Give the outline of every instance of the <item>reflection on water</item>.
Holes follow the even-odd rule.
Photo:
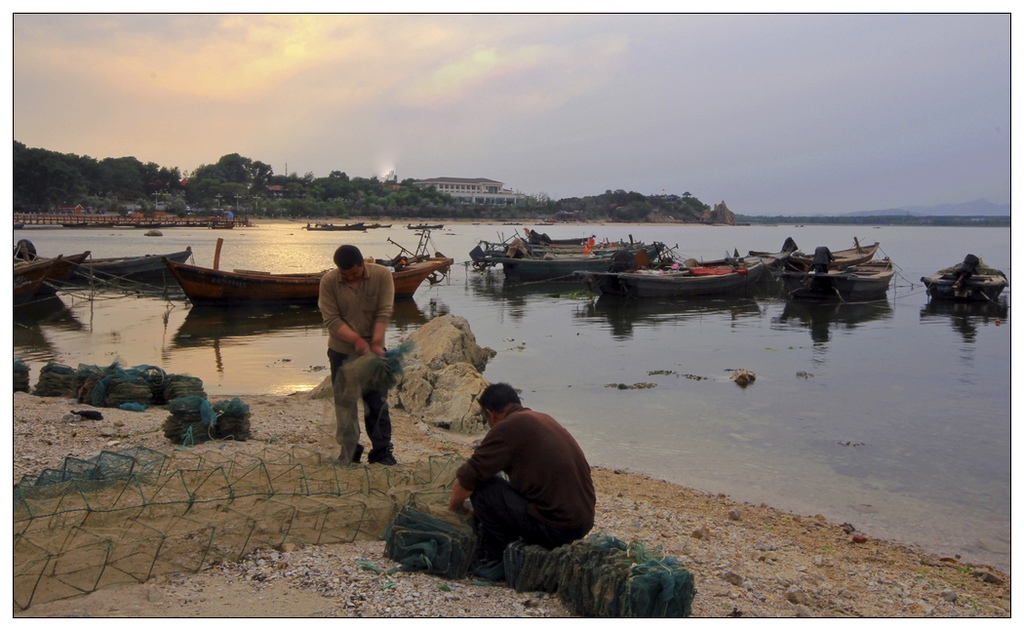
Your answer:
[[[20,306],[14,310],[13,320],[15,352],[25,359],[35,360],[52,356],[57,350],[50,341],[45,331],[50,328],[61,331],[81,331],[84,327],[58,295],[52,295]]]
[[[530,317],[531,311],[537,309],[539,303],[558,301],[576,297],[584,291],[582,285],[572,282],[559,282],[541,281],[529,283],[506,283],[501,272],[490,269],[483,271],[471,271],[465,283],[475,298],[485,300],[496,307],[513,322],[522,323]]]
[[[607,321],[613,338],[628,341],[633,335],[635,327],[657,327],[660,323],[708,317],[720,318],[730,321],[761,316],[761,309],[756,301],[751,298],[735,297],[707,298],[693,298],[685,300],[664,300],[637,299],[624,296],[602,295],[595,300],[583,303],[576,311],[576,317],[591,321]]]
[[[787,301],[780,315],[771,321],[790,327],[808,328],[815,346],[823,345],[829,341],[834,329],[853,329],[867,322],[891,318],[893,313],[892,305],[886,300],[867,303],[817,303],[802,301]]]
[[[979,327],[994,324],[998,326],[1008,317],[1009,307],[1003,302],[988,302],[984,303],[931,300],[922,308],[920,314],[922,321],[935,320],[948,320],[954,330],[960,333],[965,343],[975,343],[978,334]]]
[[[204,346],[213,341],[232,341],[238,344],[247,343],[252,337],[294,329],[304,329],[321,326],[321,316],[315,306],[290,307],[285,305],[270,305],[253,308],[243,307],[193,306],[188,312],[184,320],[171,340],[176,347],[189,347]]]
[[[426,304],[426,308],[421,308],[414,299],[407,299],[399,300],[394,303],[392,319],[388,328],[403,334],[411,333],[432,319],[450,313],[450,307],[445,303],[432,297]]]

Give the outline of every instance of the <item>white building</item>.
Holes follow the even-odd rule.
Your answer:
[[[503,187],[505,183],[485,178],[464,178],[442,177],[414,181],[415,185],[425,187],[429,186],[438,190],[466,203],[483,204],[500,204],[511,205],[525,202],[525,196]]]

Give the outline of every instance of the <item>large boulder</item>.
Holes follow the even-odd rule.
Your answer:
[[[431,320],[407,337],[412,347],[403,364],[403,373],[389,394],[389,401],[394,407],[402,409],[432,425],[464,433],[476,433],[487,428],[476,402],[477,397],[489,383],[480,375],[489,359],[497,354],[495,350],[478,346],[467,319],[448,314]],[[314,398],[330,398],[333,394],[329,376],[308,395]]]
[[[449,314],[433,319],[408,337],[413,346],[406,360],[401,378],[391,392],[391,398],[395,405],[433,425],[465,433],[475,433],[487,428],[475,400],[488,384],[480,374],[487,362],[496,352],[492,349],[478,346],[467,319]]]

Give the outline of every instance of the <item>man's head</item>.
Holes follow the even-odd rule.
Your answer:
[[[334,262],[340,271],[342,278],[347,282],[352,282],[361,277],[363,273],[364,259],[359,249],[353,245],[347,244],[339,247],[336,251],[333,258]]]
[[[506,408],[511,404],[521,405],[521,401],[515,390],[508,383],[498,382],[486,387],[477,400],[490,426],[503,419]]]

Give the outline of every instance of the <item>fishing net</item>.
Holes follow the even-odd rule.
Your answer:
[[[13,371],[14,392],[29,392],[30,388],[30,369],[25,361],[15,357]]]
[[[163,385],[161,398],[167,402],[180,398],[190,396],[198,396],[204,398],[208,398],[204,388],[202,380],[196,377],[185,375],[173,374],[167,376],[166,380]]]
[[[359,438],[359,416],[358,403],[366,393],[387,390],[396,384],[403,371],[403,363],[413,347],[412,342],[407,341],[397,347],[388,350],[384,357],[371,353],[357,357],[343,364],[333,385],[333,396],[335,412],[335,440],[343,446],[342,462],[352,461],[354,455],[353,450]]]
[[[104,452],[90,459],[67,458],[60,467],[23,477],[14,488],[14,552],[13,593],[16,610],[24,610],[36,604],[88,593],[116,584],[142,583],[167,573],[198,572],[224,562],[237,562],[259,548],[278,548],[285,543],[301,545],[344,543],[358,539],[379,540],[403,507],[414,506],[425,514],[444,513],[457,468],[465,461],[460,456],[448,454],[398,466],[337,466],[318,451],[299,447],[287,449],[266,448],[238,453],[179,448],[167,454],[143,448]],[[462,557],[451,556],[453,567],[462,567]]]
[[[238,398],[211,403],[203,397],[192,395],[171,400],[164,408],[171,412],[163,425],[164,435],[173,442],[187,446],[211,440],[221,439],[246,440],[250,435],[250,408]]]
[[[468,525],[443,520],[408,505],[397,515],[385,531],[385,553],[387,557],[398,562],[405,571],[423,571],[452,579],[465,577],[476,548],[476,537]]]
[[[37,396],[48,397],[71,397],[76,395],[76,371],[72,368],[50,360],[40,371],[38,381],[31,393]]]
[[[158,366],[143,365],[125,368],[115,362],[105,367],[95,365],[81,364],[75,369],[51,361],[41,369],[39,381],[32,393],[38,396],[55,396],[71,398],[98,407],[112,407],[124,409],[143,409],[153,404],[161,405],[178,398],[190,396],[206,397],[202,382],[199,378],[184,375],[168,374]]]
[[[696,590],[693,575],[672,558],[651,550],[640,541],[627,545],[617,538],[602,534],[595,534],[585,539],[551,550],[517,541],[506,548],[504,556],[506,582],[517,591],[542,591],[557,594],[562,601],[580,615],[602,617],[684,617],[690,615]]]

